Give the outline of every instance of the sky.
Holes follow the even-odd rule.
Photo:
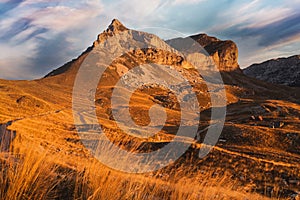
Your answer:
[[[112,19],[117,18],[126,26],[133,29],[141,29],[147,27],[153,27],[174,30],[186,35],[204,33],[224,40],[231,39],[239,46],[239,61],[241,68],[273,58],[290,56],[300,54],[300,0],[291,0],[287,1],[279,0],[129,0],[17,0],[0,0],[0,79],[34,79],[42,77],[52,70],[59,67],[82,53],[110,23]]]

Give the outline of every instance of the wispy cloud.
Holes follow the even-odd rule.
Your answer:
[[[197,3],[206,1],[208,0],[174,0],[173,3],[174,5],[187,4],[197,4]]]
[[[219,26],[217,25],[210,28],[208,32],[222,37],[231,39],[237,42],[240,50],[240,62],[242,67],[248,66],[254,62],[263,61],[275,57],[287,56],[287,54],[300,54],[300,50],[297,46],[300,42],[300,8],[298,0],[283,4],[275,1],[271,2],[254,0],[249,4],[246,3],[234,5],[231,9],[219,15],[226,22]],[[293,51],[286,52],[285,46],[292,46]],[[232,14],[232,10],[236,10],[236,14]],[[240,9],[236,9],[238,5]]]
[[[78,53],[83,48],[79,43],[90,44],[90,37],[86,37],[87,33],[83,34],[94,24],[102,9],[102,4],[97,1],[87,1],[83,3],[80,1],[64,1],[62,4],[61,1],[34,1],[28,0],[26,1],[21,1],[12,9],[8,10],[5,14],[0,14],[5,17],[0,23],[0,47],[1,51],[0,60],[0,64],[1,78],[17,79],[20,78],[36,78],[41,76],[46,73],[54,67],[64,63],[69,59],[74,56],[74,52]],[[69,43],[76,33],[83,38],[78,41],[77,45]]]

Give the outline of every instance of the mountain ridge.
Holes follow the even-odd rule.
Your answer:
[[[265,61],[261,63],[256,63],[251,65],[242,71],[248,76],[253,77],[263,81],[269,82],[271,83],[285,85],[295,87],[300,87],[300,55],[292,55],[294,56],[286,57],[276,58]]]

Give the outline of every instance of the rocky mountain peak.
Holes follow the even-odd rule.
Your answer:
[[[106,31],[106,32],[115,33],[121,32],[129,29],[123,25],[118,19],[113,19],[111,23],[108,27]]]
[[[102,33],[98,35],[97,40],[93,43],[93,47],[97,46],[100,43],[106,40],[107,40],[107,38],[111,36],[119,33],[125,31],[130,30],[122,24],[118,19],[113,19],[111,23],[106,30],[102,32]]]

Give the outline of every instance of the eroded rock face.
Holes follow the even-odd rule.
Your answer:
[[[218,39],[214,37],[209,36],[205,34],[201,34],[197,35],[191,36],[191,38],[197,41],[209,54],[213,58],[214,62],[219,66],[220,71],[240,71],[239,65],[238,62],[238,50],[237,46],[233,41],[229,40],[223,41]]]
[[[243,70],[246,75],[268,82],[273,83],[291,86],[298,87],[300,87],[300,55],[296,55],[286,58],[281,58],[269,60],[259,64],[254,64]]]

